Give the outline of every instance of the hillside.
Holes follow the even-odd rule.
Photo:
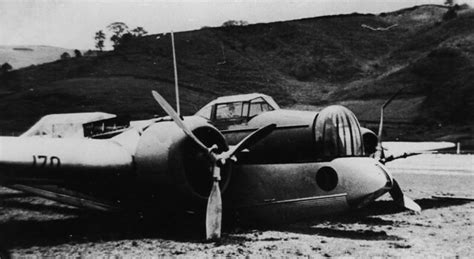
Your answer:
[[[0,45],[0,64],[8,63],[15,69],[26,67],[32,65],[36,65],[40,64],[54,61],[60,59],[60,55],[65,52],[67,52],[72,56],[74,55],[74,51],[70,49],[48,46],[8,46]]]
[[[421,126],[415,129],[439,129],[440,125],[445,125],[444,133],[455,129],[457,133],[472,136],[474,64],[474,14],[471,9],[458,11],[458,18],[443,22],[442,17],[447,10],[444,6],[426,5],[378,15],[366,14],[339,15],[237,27],[205,28],[201,30],[175,33],[182,107],[184,114],[190,114],[216,96],[239,93],[260,92],[272,95],[283,107],[313,109],[336,102],[348,105],[363,121],[377,121],[380,104],[400,88],[404,87],[402,94],[387,111],[387,120],[396,123],[414,123]],[[157,89],[170,101],[174,100],[172,59],[170,37],[162,34],[148,36],[129,42],[113,52],[106,52],[96,57],[75,58],[22,69],[0,79],[0,129],[4,132],[18,132],[24,130],[41,116],[48,113],[94,111],[129,114],[134,118],[144,118],[163,113],[150,97],[150,89]]]

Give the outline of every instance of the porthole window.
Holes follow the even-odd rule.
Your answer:
[[[331,191],[336,188],[336,187],[338,183],[338,177],[337,173],[333,168],[329,167],[321,167],[316,174],[316,182],[317,184],[322,190],[327,191]]]

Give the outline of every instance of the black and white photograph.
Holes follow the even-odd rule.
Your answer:
[[[474,0],[42,0],[0,0],[0,259],[21,258],[153,258],[160,257],[195,258],[474,258]]]

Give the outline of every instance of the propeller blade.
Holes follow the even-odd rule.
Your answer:
[[[208,240],[220,238],[221,234],[222,216],[222,199],[219,185],[220,177],[220,166],[224,165],[228,159],[237,153],[250,146],[253,145],[271,133],[276,128],[276,124],[271,124],[257,130],[249,135],[228,151],[216,157],[214,167],[214,174],[213,176],[214,180],[212,189],[208,201],[206,213],[206,237]]]
[[[206,213],[206,238],[209,240],[216,239],[220,238],[221,234],[222,216],[222,201],[220,189],[219,185],[220,177],[220,169],[216,164],[214,167],[214,180],[211,192],[208,201]]]
[[[394,100],[396,96],[400,94],[401,92],[406,86],[405,86],[400,89],[387,100],[382,106],[380,110],[380,119],[378,133],[378,142],[376,154],[376,157],[378,157],[380,162],[385,165],[385,154],[382,142],[383,125],[384,117],[384,109]]]
[[[270,134],[276,128],[276,124],[270,124],[268,125],[263,127],[257,130],[250,134],[242,140],[236,145],[223,154],[223,159],[227,159],[231,157],[237,153],[255,144]]]
[[[152,94],[154,98],[163,109],[185,133],[187,135],[193,139],[199,146],[207,151],[208,151],[208,149],[192,132],[184,123],[181,119],[180,117],[166,100],[157,92],[153,90],[152,89]]]
[[[390,189],[390,194],[395,202],[399,205],[409,210],[419,213],[421,212],[421,208],[417,203],[407,196],[403,194],[403,193],[398,183],[394,178],[393,181],[393,186],[391,190]]]

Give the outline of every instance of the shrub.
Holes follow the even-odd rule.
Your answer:
[[[65,51],[62,55],[61,53],[60,59],[61,57],[61,60],[66,60],[71,58],[70,54],[66,52]]]
[[[82,55],[81,51],[80,51],[77,49],[75,49],[74,52],[75,57],[77,58],[82,57]]]
[[[457,13],[454,7],[450,7],[452,8],[449,8],[447,12],[443,15],[442,19],[445,21],[447,21],[453,19],[457,17]]]
[[[243,20],[238,20],[240,21],[234,20],[229,20],[225,22],[222,25],[222,27],[226,27],[239,26],[247,26],[248,24],[248,22]]]

